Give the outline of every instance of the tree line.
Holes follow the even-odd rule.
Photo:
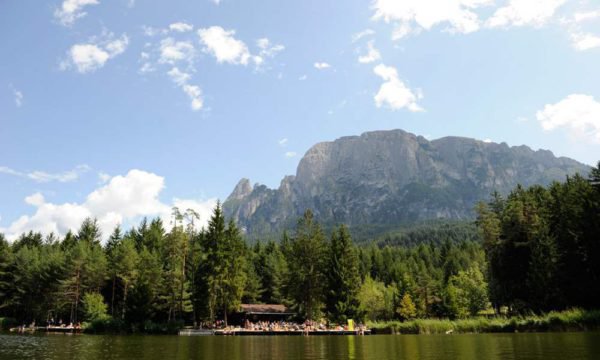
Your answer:
[[[518,186],[505,198],[496,193],[488,204],[480,203],[477,209],[478,215],[477,222],[483,237],[483,246],[487,254],[490,298],[495,307],[507,306],[513,312],[533,311],[538,312],[571,307],[596,308],[600,305],[600,232],[600,161],[597,167],[592,169],[587,178],[577,175],[568,178],[562,183],[555,182],[548,187],[536,186],[525,188]]]
[[[87,218],[76,232],[69,232],[60,239],[54,234],[27,233],[10,243],[0,234],[0,317],[11,317],[23,322],[57,320],[74,323],[81,321],[113,321],[132,329],[144,329],[159,323],[195,323],[226,319],[244,303],[283,303],[295,312],[298,320],[326,318],[337,324],[348,320],[401,320],[430,317],[463,318],[491,309],[515,312],[542,311],[572,307],[595,308],[600,303],[600,291],[597,286],[600,275],[600,171],[596,167],[588,178],[575,176],[549,186],[517,187],[505,199],[494,193],[491,202],[478,204],[476,226],[481,235],[474,237],[468,228],[454,226],[442,232],[433,227],[429,238],[424,224],[412,236],[423,240],[407,246],[388,241],[355,246],[347,226],[341,225],[326,234],[311,211],[307,210],[292,230],[283,233],[280,241],[247,243],[235,222],[226,220],[220,204],[216,206],[206,227],[197,231],[198,214],[191,210],[173,209],[171,228],[168,232],[160,219],[144,220],[136,227],[124,232],[118,225],[103,245],[97,220]],[[469,235],[461,241],[456,238],[464,233]]]
[[[348,230],[343,224],[327,236],[309,210],[298,221],[296,228],[283,234],[281,241],[247,244],[235,223],[225,219],[221,207],[217,205],[206,228],[198,232],[193,224],[199,217],[192,211],[173,210],[173,228],[167,232],[161,220],[142,221],[140,225],[124,233],[118,225],[103,246],[97,221],[87,218],[76,232],[68,232],[61,240],[53,234],[26,233],[11,244],[0,237],[0,316],[12,317],[27,323],[62,319],[65,323],[109,319],[140,326],[149,321],[159,323],[178,321],[193,323],[225,319],[243,303],[283,303],[296,312],[299,320],[327,318],[335,323],[343,323],[348,319],[386,319],[434,316],[462,316],[485,307],[484,254],[476,242],[455,243],[449,240],[442,245],[426,244],[408,248],[385,246],[356,247]],[[466,292],[475,286],[481,293],[480,306],[461,305]]]

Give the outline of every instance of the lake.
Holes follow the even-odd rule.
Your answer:
[[[600,359],[600,332],[582,332],[575,333],[468,334],[460,335],[398,335],[346,336],[268,336],[231,337],[209,336],[190,337],[134,335],[129,336],[87,335],[0,335],[0,360],[29,358],[55,360],[76,359],[248,359],[408,359],[462,359],[500,359],[505,360],[516,359],[531,360],[536,359],[555,360]]]

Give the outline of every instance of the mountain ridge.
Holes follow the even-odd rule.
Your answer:
[[[506,194],[517,185],[547,184],[578,172],[585,176],[591,167],[565,157],[557,157],[549,150],[533,150],[525,145],[509,146],[505,143],[486,142],[466,137],[450,136],[429,141],[421,136],[398,129],[366,132],[358,136],[345,136],[332,141],[320,142],[312,146],[299,162],[295,175],[285,176],[276,190],[260,184],[251,185],[247,178],[241,179],[223,205],[225,214],[235,220],[250,234],[273,234],[293,225],[304,210],[310,208],[324,225],[344,223],[350,226],[369,225],[387,227],[435,219],[461,220],[474,218],[473,207],[477,201],[484,200],[494,191]]]

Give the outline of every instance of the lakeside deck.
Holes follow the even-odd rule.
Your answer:
[[[209,335],[226,336],[298,336],[307,335],[311,336],[318,335],[371,335],[371,330],[369,329],[360,331],[356,330],[352,331],[348,330],[281,330],[274,331],[270,330],[259,330],[237,329],[226,330],[222,329],[217,330],[199,329],[183,329],[179,331],[179,335],[184,336],[205,336]]]

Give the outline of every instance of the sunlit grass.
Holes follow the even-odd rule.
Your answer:
[[[444,319],[418,319],[407,321],[369,322],[368,325],[375,333],[418,334],[472,333],[495,332],[523,332],[546,331],[580,331],[600,328],[600,310],[569,309],[564,311],[553,311],[546,314],[511,317],[500,316],[494,317],[478,317],[454,320]]]

